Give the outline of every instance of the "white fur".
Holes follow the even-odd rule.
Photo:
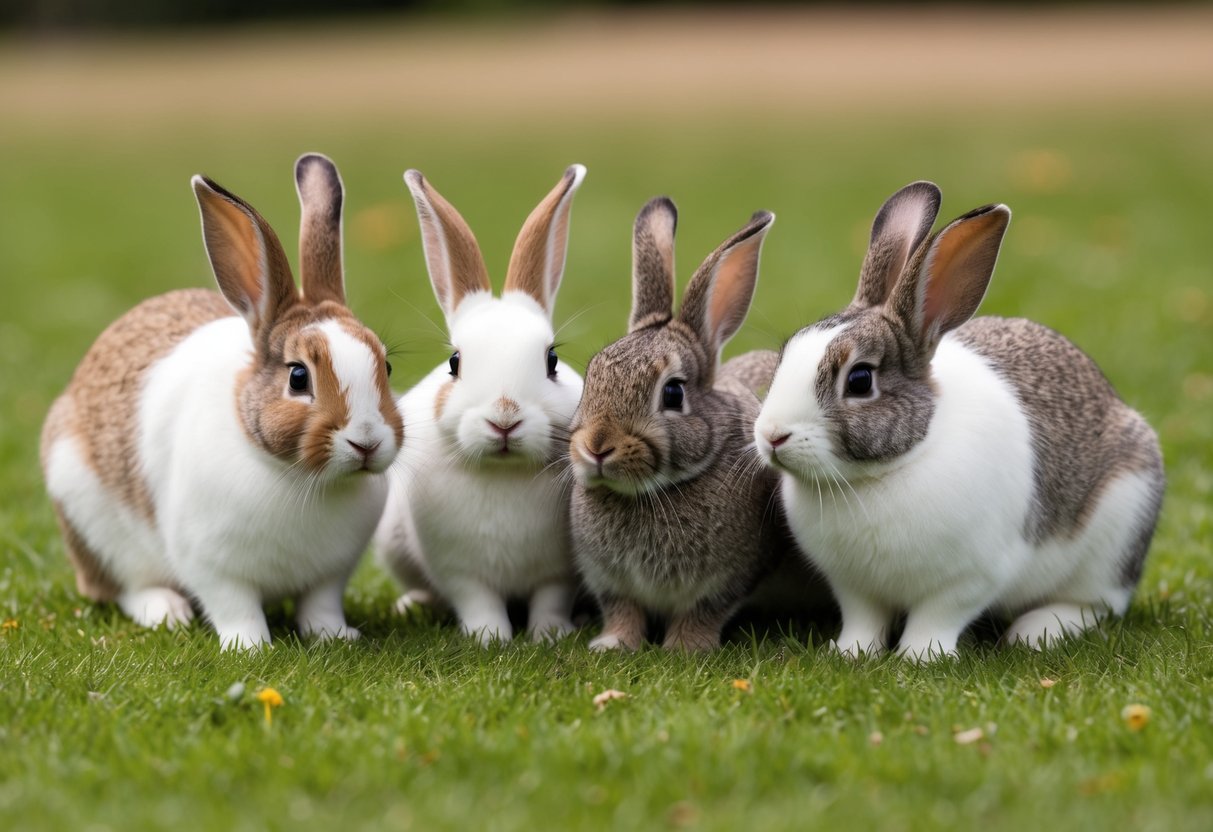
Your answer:
[[[326,336],[334,372],[343,385],[344,396],[349,412],[348,423],[334,434],[331,451],[335,463],[356,469],[364,463],[363,455],[351,446],[350,442],[377,449],[365,460],[370,469],[380,471],[395,458],[397,450],[392,429],[387,424],[380,411],[381,392],[375,381],[378,359],[365,344],[348,333],[336,320],[326,320],[315,326]]]
[[[147,372],[139,402],[138,453],[155,508],[155,528],[135,518],[82,465],[72,439],[60,440],[51,451],[50,490],[89,544],[123,586],[131,604],[156,602],[146,591],[178,586],[196,599],[217,630],[224,647],[251,647],[270,641],[262,606],[263,601],[298,595],[299,625],[304,634],[353,638],[358,632],[346,625],[341,607],[342,591],[375,526],[388,491],[385,474],[351,473],[360,464],[335,458],[318,476],[271,456],[251,442],[240,423],[233,393],[238,375],[250,363],[252,346],[246,321],[233,316],[200,327]],[[361,389],[360,373],[348,368],[349,347],[322,325],[333,349],[338,377],[353,392]],[[389,462],[396,454],[394,435],[355,398],[349,407],[382,441],[380,451]]]
[[[526,293],[508,292],[498,300],[483,292],[466,297],[448,321],[452,343],[461,353],[461,372],[446,400],[441,418],[435,421],[435,403],[441,389],[452,380],[445,361],[398,402],[411,440],[393,468],[390,499],[375,538],[379,558],[412,592],[430,586],[454,607],[466,632],[479,634],[482,640],[512,637],[504,601],[511,596],[530,599],[530,630],[537,635],[570,630],[573,579],[568,537],[568,503],[561,479],[562,465],[552,464],[581,395],[582,379],[569,366],[559,362],[555,381],[546,377],[546,355],[554,336],[546,311]],[[501,399],[517,402],[519,425],[509,433],[509,454],[501,454],[503,438],[488,423],[502,418]]]
[[[848,653],[881,649],[892,618],[899,612],[909,613],[898,650],[917,659],[953,653],[962,630],[986,609],[1015,614],[1037,604],[1042,615],[1020,618],[1008,637],[1034,643],[1088,626],[1105,613],[1123,613],[1130,597],[1118,578],[1125,543],[1148,504],[1149,486],[1137,476],[1125,476],[1106,490],[1093,517],[1078,535],[1034,545],[1024,536],[1033,492],[1033,453],[1027,418],[1012,389],[983,358],[948,335],[942,339],[931,366],[938,396],[927,436],[908,453],[886,463],[851,463],[835,452],[832,433],[812,393],[818,365],[835,331],[810,330],[790,342],[754,428],[760,454],[783,471],[780,494],[800,548],[826,575],[843,611],[843,628],[836,645]],[[774,451],[770,440],[787,433],[792,435]]]

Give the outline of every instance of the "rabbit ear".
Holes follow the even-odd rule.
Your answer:
[[[918,181],[904,187],[890,197],[881,208],[874,220],[869,248],[865,257],[853,305],[864,307],[878,306],[884,303],[910,258],[928,234],[938,214],[942,195],[937,186],[927,181]]]
[[[440,195],[430,185],[419,171],[409,170],[403,176],[414,200],[422,233],[423,247],[432,284],[439,304],[449,319],[465,296],[473,293],[491,290],[488,274],[480,249],[472,232],[460,214]]]
[[[532,212],[524,224],[516,241],[509,263],[503,291],[521,291],[530,295],[552,316],[554,299],[562,278],[565,266],[570,217],[573,198],[586,174],[585,166],[576,164],[569,167],[558,184]]]
[[[674,268],[674,244],[677,222],[677,208],[668,197],[657,197],[647,202],[635,219],[633,241],[633,304],[629,321],[629,332],[669,321],[673,314],[675,277]]]
[[[313,153],[300,156],[295,165],[296,184],[302,212],[300,230],[300,278],[304,299],[313,303],[329,300],[345,305],[345,295],[342,258],[342,220],[343,184],[335,165],[325,155]]]
[[[762,243],[776,216],[770,212],[760,211],[755,213],[747,226],[726,241],[702,263],[688,285],[678,317],[696,332],[711,355],[718,356],[721,348],[739,328],[751,304],[757,281]]]
[[[300,300],[282,245],[273,230],[251,206],[210,179],[197,174],[191,180],[200,210],[205,247],[217,282],[224,297],[246,319],[260,347],[272,323],[287,309]]]
[[[919,262],[899,279],[886,306],[921,344],[927,355],[932,354],[941,336],[972,318],[981,303],[993,274],[1002,239],[1009,224],[1011,213],[1008,207],[1000,204],[981,207],[953,221],[934,238]]]

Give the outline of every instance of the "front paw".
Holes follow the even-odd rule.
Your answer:
[[[831,640],[828,644],[828,649],[846,658],[857,661],[870,657],[876,657],[884,653],[884,647],[874,640],[845,639],[840,637],[836,640]]]
[[[550,617],[531,622],[529,628],[530,636],[535,642],[553,643],[563,638],[574,631],[575,627],[568,618],[560,617]]]
[[[600,652],[604,652],[612,650],[636,650],[640,645],[630,643],[614,633],[602,633],[590,641],[588,646],[591,651]]]
[[[321,643],[337,639],[349,642],[358,641],[361,637],[361,632],[356,628],[343,623],[330,625],[301,627],[300,631],[303,636],[312,638]]]
[[[942,659],[956,658],[959,654],[957,648],[944,649],[940,642],[932,642],[928,644],[899,644],[897,651],[898,657],[914,664],[924,665],[936,662]]]
[[[272,645],[268,634],[255,631],[219,630],[221,650],[225,652],[230,651],[237,651],[249,653],[265,649],[272,649]]]

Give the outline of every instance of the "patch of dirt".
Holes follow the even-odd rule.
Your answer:
[[[304,117],[447,121],[605,119],[620,115],[660,118],[736,113],[782,114],[803,119],[842,111],[949,112],[1183,104],[1213,106],[1213,7],[1099,9],[1094,6],[1061,10],[787,10],[574,15],[547,21],[463,24],[399,19],[298,29],[265,28],[65,41],[10,41],[0,53],[0,112],[15,125],[105,129],[158,120]]]

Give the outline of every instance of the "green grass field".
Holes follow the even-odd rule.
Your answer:
[[[609,117],[558,126],[421,124],[402,115],[332,122],[303,112],[296,118],[53,129],[10,123],[0,135],[0,552],[0,827],[11,829],[526,829],[1068,829],[1205,830],[1213,828],[1213,418],[1213,259],[1209,231],[1213,168],[1213,110],[1163,103],[1093,111],[1059,108],[1003,114],[881,114],[635,122]],[[521,642],[479,650],[443,620],[393,618],[394,586],[368,562],[349,589],[349,617],[365,634],[359,644],[309,645],[293,638],[281,608],[270,619],[278,647],[261,655],[224,655],[204,625],[176,633],[137,631],[114,608],[89,605],[77,597],[37,466],[40,421],[91,341],[109,321],[149,294],[211,282],[187,177],[204,171],[260,208],[293,253],[298,219],[290,165],[307,149],[330,153],[346,178],[347,277],[352,306],[396,348],[394,380],[402,386],[447,356],[401,171],[417,166],[468,218],[499,281],[520,222],[571,161],[590,168],[574,211],[568,266],[558,309],[564,355],[578,365],[623,330],[628,306],[631,218],[649,196],[666,192],[680,205],[679,277],[760,207],[776,211],[753,313],[728,353],[771,345],[850,299],[870,220],[885,196],[912,179],[931,178],[943,187],[945,219],[992,200],[1008,203],[1015,213],[984,313],[1031,316],[1073,337],[1161,432],[1170,483],[1160,528],[1130,616],[1047,654],[998,650],[988,636],[968,640],[961,659],[919,668],[891,659],[852,664],[820,648],[834,623],[738,627],[715,655],[589,654],[590,627],[552,648]],[[268,685],[285,698],[268,725],[254,693]],[[1135,702],[1152,709],[1144,729],[1131,731],[1120,711]],[[592,697],[610,688],[628,695],[596,709]],[[958,743],[957,734],[977,727],[982,738]]]

